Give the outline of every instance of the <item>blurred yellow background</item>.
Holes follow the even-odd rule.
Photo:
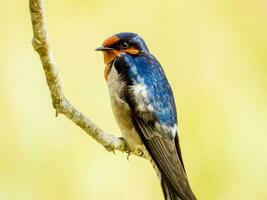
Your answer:
[[[267,49],[267,1],[262,0],[244,1],[212,0],[186,1],[182,0],[148,1],[138,0],[133,1],[115,0],[45,0],[46,16],[51,45],[53,49],[66,96],[75,105],[102,128],[110,132],[120,135],[111,111],[107,87],[103,76],[104,66],[101,54],[93,50],[107,37],[118,32],[127,31],[136,32],[144,38],[151,51],[159,60],[163,66],[174,91],[179,117],[179,126],[182,150],[191,185],[199,200],[248,200],[252,199],[263,200],[267,199]],[[28,7],[28,1],[19,0],[15,1],[0,0],[0,114],[0,200],[103,200],[163,200],[161,189],[156,175],[148,162],[133,156],[127,162],[126,155],[119,152],[114,155],[106,151],[79,128],[63,116],[55,117],[40,61],[31,44],[32,32]]]

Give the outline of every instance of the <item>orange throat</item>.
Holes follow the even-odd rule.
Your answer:
[[[106,81],[108,80],[108,76],[112,67],[112,63],[116,57],[119,53],[119,51],[109,51],[107,52],[103,52],[104,56],[104,63],[106,64],[104,72],[104,76]]]
[[[106,65],[104,72],[104,76],[106,80],[108,80],[108,76],[112,67],[112,63],[117,56],[123,52],[124,52],[134,55],[139,54],[139,50],[134,48],[128,48],[130,49],[122,50],[115,50],[115,49],[111,51],[107,51],[103,52],[104,58],[104,62]]]
[[[111,62],[107,64],[106,64],[104,72],[104,76],[106,81],[108,80],[108,76],[111,70],[112,66],[112,62]]]

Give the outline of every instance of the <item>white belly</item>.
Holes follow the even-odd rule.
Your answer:
[[[121,97],[122,92],[125,86],[125,82],[124,84],[120,79],[114,66],[113,65],[108,76],[107,82],[109,90],[111,104],[114,116],[115,116],[116,120],[121,131],[123,136],[130,148],[136,148],[143,149],[143,146],[140,138],[139,137],[137,132],[136,132],[131,120],[130,115],[131,117],[131,111],[129,106]]]
[[[107,82],[109,90],[111,104],[113,112],[124,139],[126,140],[127,145],[131,148],[136,150],[138,149],[142,151],[143,153],[143,157],[150,161],[157,174],[159,178],[161,177],[160,172],[146,149],[141,140],[133,125],[130,117],[131,115],[131,111],[129,105],[120,97],[125,86],[125,82],[124,84],[120,79],[114,66],[112,66],[111,70],[108,76]]]

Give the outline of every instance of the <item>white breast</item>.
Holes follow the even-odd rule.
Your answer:
[[[123,136],[130,148],[136,149],[140,149],[143,153],[143,156],[151,162],[153,167],[156,171],[159,178],[161,177],[160,171],[158,169],[148,152],[142,142],[132,123],[130,116],[130,112],[131,112],[129,105],[121,98],[122,94],[125,89],[126,85],[125,84],[121,79],[114,66],[113,65],[108,76],[107,82],[109,90],[110,97],[113,113],[119,126]],[[135,89],[134,93],[143,93],[144,98],[146,95],[142,89],[138,90],[139,86]],[[133,89],[135,88],[130,88]]]
[[[135,148],[141,148],[142,144],[141,140],[138,135],[133,125],[130,117],[131,111],[129,105],[121,98],[126,86],[124,82],[121,79],[114,66],[113,65],[108,76],[107,82],[109,90],[110,97],[112,109],[117,122],[124,138],[129,146]]]

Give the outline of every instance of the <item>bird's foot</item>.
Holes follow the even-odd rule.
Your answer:
[[[130,150],[132,151],[128,154],[127,158],[128,160],[128,157],[132,154],[133,154],[139,157],[144,157],[144,153],[142,147],[138,147]]]
[[[128,162],[131,154],[132,153],[128,153],[127,158]]]
[[[139,157],[144,157],[144,153],[142,149],[143,148],[138,148],[140,147],[136,148],[129,148],[124,152],[127,153],[127,158],[128,162],[131,155],[135,155]]]
[[[115,150],[114,145],[106,145],[108,146],[104,146],[105,149],[110,152],[114,152],[112,153],[115,154]]]
[[[136,151],[136,152],[139,157],[143,157],[144,155],[144,153],[142,149],[138,148]]]
[[[120,148],[121,151],[125,151],[126,153],[130,153],[131,151],[127,146],[124,138],[122,137],[117,138],[122,141],[121,142],[120,144],[125,144],[124,146]],[[103,147],[107,150],[107,151],[112,152],[115,154],[115,150],[119,150],[120,149],[115,148],[117,149],[114,148],[116,147],[112,144],[109,144]],[[122,150],[123,149],[125,150]]]

